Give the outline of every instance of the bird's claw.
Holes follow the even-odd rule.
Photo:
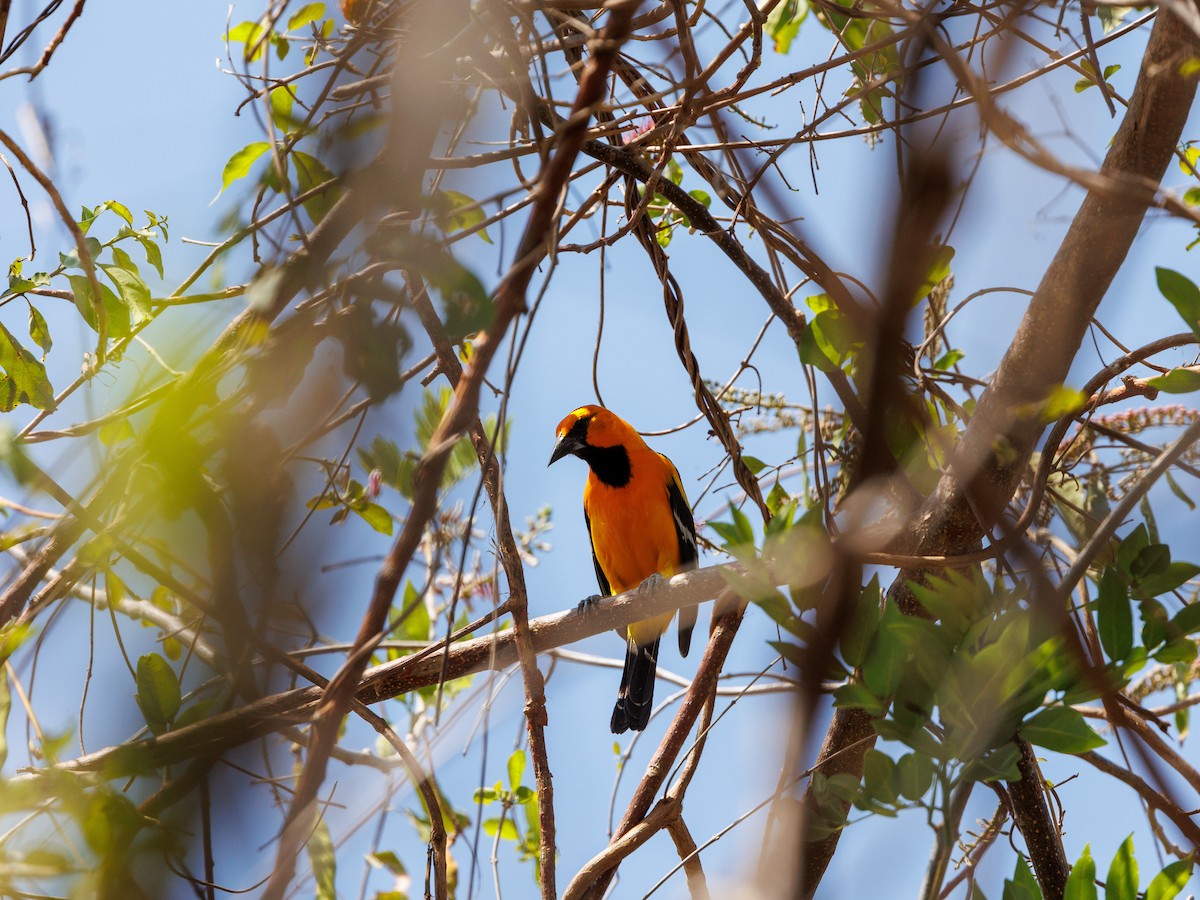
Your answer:
[[[638,589],[640,593],[647,593],[651,592],[664,583],[665,579],[661,573],[653,573],[642,581]]]
[[[580,613],[586,613],[591,612],[598,603],[605,598],[598,594],[594,594],[584,598],[578,603],[576,609]]]

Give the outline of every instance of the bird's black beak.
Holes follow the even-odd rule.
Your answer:
[[[548,464],[548,466],[567,455],[575,454],[585,446],[584,442],[577,436],[568,433],[556,444]]]

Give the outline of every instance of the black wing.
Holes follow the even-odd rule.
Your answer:
[[[696,568],[698,556],[697,541],[693,516],[684,492],[678,472],[668,458],[660,454],[670,467],[672,477],[667,486],[667,493],[674,521],[680,562],[675,573],[687,571]],[[697,618],[697,607],[693,605],[679,610],[679,622],[678,643],[681,654],[686,656],[690,648],[691,635]]]
[[[607,597],[612,594],[609,582],[599,562],[595,552],[595,547],[592,538],[590,520],[585,507],[584,514],[589,536],[589,543],[592,548],[592,554],[596,575],[600,590],[601,595]]]

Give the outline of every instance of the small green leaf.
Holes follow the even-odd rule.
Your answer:
[[[135,435],[133,428],[128,418],[122,417],[104,423],[97,431],[97,435],[102,444],[110,446],[132,439]]]
[[[509,818],[505,817],[503,820],[496,818],[485,820],[482,824],[483,830],[490,836],[495,837],[498,833],[501,839],[517,841],[520,838],[514,822]]]
[[[1099,588],[1099,598],[1097,602],[1097,622],[1101,643],[1112,661],[1122,661],[1130,654],[1133,644],[1132,606],[1130,597],[1118,573],[1109,566],[1102,575]]]
[[[1176,394],[1190,393],[1200,389],[1200,370],[1192,368],[1180,367],[1171,370],[1164,374],[1147,380],[1147,385],[1167,393]]]
[[[1111,864],[1106,881],[1105,900],[1138,900],[1138,867],[1134,854],[1133,838],[1131,834],[1121,845]]]
[[[53,342],[45,319],[41,312],[35,307],[30,304],[29,311],[29,333],[32,340],[42,351],[42,360],[45,361],[45,355],[51,350]]]
[[[7,724],[11,707],[11,695],[7,672],[0,672],[0,769],[5,763],[8,755]]]
[[[312,22],[321,20],[325,15],[325,4],[320,2],[313,2],[305,5],[298,10],[289,18],[286,30],[290,32]]]
[[[1200,573],[1200,566],[1189,562],[1181,561],[1171,561],[1160,571],[1139,577],[1135,585],[1135,592],[1139,597],[1152,598],[1173,591],[1180,587]]]
[[[763,461],[755,457],[743,454],[742,460],[753,475],[757,475],[762,472],[766,465]]]
[[[446,234],[472,228],[486,220],[488,216],[472,197],[458,191],[446,190],[437,192],[436,201],[446,211],[440,216]],[[486,243],[491,244],[492,240],[485,229],[480,229],[477,233]]]
[[[1191,855],[1182,860],[1178,860],[1168,865],[1152,880],[1145,893],[1145,900],[1172,900],[1187,886],[1190,881],[1194,864],[1194,859]]]
[[[1050,707],[1042,710],[1021,726],[1020,733],[1029,742],[1049,750],[1071,754],[1082,753],[1105,745],[1105,741],[1086,723],[1081,713],[1069,707]]]
[[[1157,282],[1160,292],[1174,307],[1195,334],[1200,337],[1200,290],[1190,279],[1175,271],[1160,267],[1156,269]]]
[[[957,349],[951,349],[941,356],[934,364],[935,369],[941,371],[945,371],[950,369],[965,357],[965,353]]]
[[[1042,895],[1036,880],[1024,856],[1018,855],[1013,878],[1005,882],[1003,894],[1003,900],[1041,900]]]
[[[395,876],[402,876],[407,874],[407,870],[394,851],[377,851],[366,856],[367,863],[373,867],[383,869]]]
[[[164,733],[179,710],[181,701],[180,684],[174,671],[166,660],[156,652],[140,656],[137,666],[136,677],[137,692],[135,697],[148,727],[156,735]]]
[[[131,326],[136,326],[149,318],[151,297],[149,288],[135,271],[111,265],[102,265],[98,267],[104,271],[117,287],[121,299],[128,309],[128,315]]]
[[[4,326],[0,324],[0,366],[5,373],[0,379],[0,411],[9,412],[22,402],[39,409],[46,410],[54,408],[54,391],[46,373],[45,366],[17,340]]]
[[[1072,867],[1065,886],[1064,895],[1064,900],[1097,900],[1098,896],[1095,881],[1095,863],[1090,853],[1090,845],[1085,845],[1082,854]]]
[[[1073,414],[1083,408],[1088,399],[1080,390],[1061,385],[1052,390],[1041,412],[1043,421],[1052,422],[1064,416]]]
[[[315,157],[300,151],[294,151],[292,155],[295,166],[298,187],[301,192],[307,192],[321,185],[334,182],[322,192],[304,201],[303,207],[315,223],[321,221],[344,191],[336,182],[336,176],[325,164]]]
[[[1166,471],[1165,476],[1168,485],[1174,494],[1192,511],[1196,510],[1196,505],[1186,493],[1182,489],[1172,475],[1170,471]]]
[[[897,763],[897,782],[901,795],[912,801],[918,801],[928,790],[932,783],[934,772],[934,763],[928,756],[914,752],[903,755]]]
[[[881,714],[886,708],[884,703],[870,691],[867,687],[856,681],[850,681],[836,688],[834,692],[834,707],[839,708],[859,708],[871,714]]]
[[[1186,605],[1177,613],[1171,621],[1181,634],[1188,635],[1200,630],[1200,602],[1194,602]]]
[[[510,786],[514,791],[521,785],[526,762],[526,755],[524,750],[518,749],[511,754],[507,762],[507,770]]]
[[[329,827],[322,817],[307,839],[306,846],[315,883],[315,900],[336,900],[336,855]]]
[[[245,177],[254,163],[265,153],[269,150],[270,146],[269,142],[254,142],[247,145],[232,155],[225,165],[222,174],[222,191],[235,181]]]
[[[784,0],[777,4],[768,16],[764,31],[774,41],[774,51],[779,54],[787,54],[793,41],[809,11],[809,3],[805,0]]]
[[[368,502],[362,505],[354,507],[354,512],[370,525],[375,531],[390,536],[393,532],[393,523],[391,515],[385,508],[376,503]]]
[[[155,269],[161,279],[164,277],[164,272],[161,251],[154,239],[144,234],[139,233],[135,233],[134,237],[142,246],[147,258],[148,263]]]
[[[102,206],[112,211],[125,221],[131,229],[133,225],[133,218],[129,209],[123,204],[114,200],[110,200],[105,202]]]

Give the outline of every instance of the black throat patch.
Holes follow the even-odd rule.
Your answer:
[[[575,454],[587,463],[592,471],[603,484],[615,488],[623,487],[629,483],[631,475],[631,465],[627,449],[620,445],[609,447],[596,447],[587,443],[587,432],[589,419],[578,419],[572,427],[568,435],[577,439],[582,446]]]
[[[618,446],[599,448],[588,445],[581,449],[578,455],[587,462],[592,471],[603,484],[615,488],[623,487],[629,483],[631,475],[631,467],[628,452],[623,446]]]

